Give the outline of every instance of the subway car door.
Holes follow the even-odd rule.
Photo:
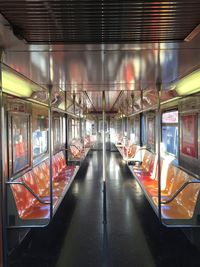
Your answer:
[[[103,142],[103,122],[102,118],[98,118],[97,121],[97,141],[95,147],[95,149],[100,150],[102,150]],[[110,121],[106,120],[105,125],[104,132],[105,130],[105,138],[106,146],[106,150],[110,150],[110,139],[109,126],[109,122]]]

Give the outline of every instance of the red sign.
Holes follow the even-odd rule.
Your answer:
[[[181,152],[186,155],[196,158],[197,156],[197,114],[192,114],[188,115],[185,115],[181,116],[182,132],[182,147]]]

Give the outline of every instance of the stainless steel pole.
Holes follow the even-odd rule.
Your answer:
[[[53,134],[52,127],[52,107],[51,103],[52,95],[52,85],[49,85],[49,103],[48,107],[49,125],[49,136],[48,140],[49,150],[49,170],[50,188],[50,219],[52,219],[53,215],[53,187],[52,178],[53,180],[52,173],[52,162],[53,152],[53,148],[52,139],[53,141],[52,134]]]
[[[105,91],[103,91],[102,100],[102,104],[103,112],[102,110],[103,120],[102,138],[103,144],[103,221],[104,225],[107,224],[107,206],[106,201],[107,203],[106,194],[106,154],[105,137]]]

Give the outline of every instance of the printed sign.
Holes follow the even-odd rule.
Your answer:
[[[169,111],[171,112],[166,112],[162,114],[162,123],[169,123],[167,124],[174,123],[178,123],[178,111]]]
[[[196,158],[197,156],[197,114],[188,114],[190,115],[185,115],[181,116],[181,123],[182,127],[181,128],[182,144],[181,153]]]

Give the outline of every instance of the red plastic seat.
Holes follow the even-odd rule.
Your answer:
[[[15,201],[18,214],[21,219],[42,219],[49,218],[50,210],[50,205],[48,204],[42,204],[38,201],[36,199],[23,185],[17,184],[12,184],[11,187]],[[23,182],[22,178],[18,178],[15,182]]]
[[[148,151],[145,151],[143,160],[141,165],[133,167],[134,172],[138,179],[143,183],[145,183],[145,181],[148,181],[156,179],[156,174],[155,167],[156,169],[157,160],[156,156],[152,153]]]
[[[70,145],[69,148],[70,148],[70,152],[73,158],[80,159],[82,154],[80,150],[74,145]]]
[[[44,179],[42,179],[42,174],[40,171],[38,174],[37,169],[39,172],[39,168],[37,167],[36,167],[31,171],[30,171],[23,175],[22,179],[27,186],[43,201],[48,202],[50,201],[50,190],[48,185]],[[58,196],[53,194],[53,205],[55,206],[58,199]]]
[[[50,210],[50,205],[41,203],[41,201],[50,202],[50,189],[49,160],[46,160],[39,165],[35,167],[30,171],[23,175],[22,178],[16,180],[16,181],[25,183],[33,192],[34,194],[28,191],[28,189],[22,185],[18,184],[12,184],[11,187],[14,197],[19,216],[22,219],[41,219],[48,218]],[[53,176],[52,180],[53,192],[53,207],[55,207],[58,202],[71,178],[74,176],[75,166],[67,166],[65,160],[64,156],[62,152],[54,156],[52,160],[52,172]],[[37,197],[34,196],[35,193]]]
[[[193,217],[198,197],[200,189],[200,184],[196,183],[192,184],[190,184],[182,190],[174,200],[168,204],[162,205],[162,210],[161,208],[163,218],[168,219],[190,219]]]
[[[90,147],[91,145],[91,141],[90,136],[85,136],[84,141],[84,146],[86,147]]]
[[[130,145],[124,147],[124,156],[128,158],[133,158],[136,154],[137,150],[138,151],[139,148],[140,147],[134,144],[130,144]]]

